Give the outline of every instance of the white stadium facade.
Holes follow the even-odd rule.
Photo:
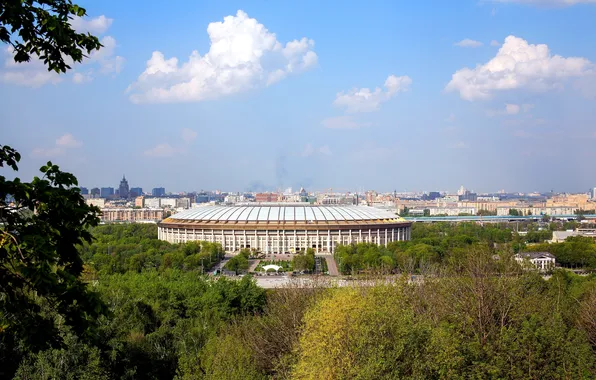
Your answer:
[[[302,204],[264,204],[240,206],[205,206],[183,211],[161,221],[158,225],[158,238],[173,243],[181,243],[191,241],[206,241],[220,243],[227,252],[236,252],[244,248],[266,253],[294,253],[311,247],[321,253],[333,253],[336,246],[364,242],[386,245],[390,242],[409,240],[411,232],[411,223],[389,211],[365,206],[331,206]]]

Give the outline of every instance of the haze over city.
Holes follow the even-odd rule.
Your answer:
[[[596,48],[591,39],[596,32],[596,6],[589,1],[471,1],[406,2],[374,1],[346,6],[340,3],[307,1],[293,4],[265,2],[86,2],[89,17],[73,21],[74,28],[99,35],[104,47],[64,76],[48,72],[38,61],[16,66],[6,48],[2,53],[0,97],[4,142],[23,153],[20,176],[30,178],[47,159],[74,173],[84,187],[115,186],[124,172],[135,185],[148,189],[163,186],[174,192],[217,188],[228,191],[260,191],[292,188],[394,191],[456,190],[462,183],[478,192],[511,191],[559,191],[584,192],[595,186],[596,133],[594,103]]]

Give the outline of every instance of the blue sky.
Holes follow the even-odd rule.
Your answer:
[[[238,2],[216,1],[83,1],[90,17],[74,21],[75,28],[99,35],[105,47],[65,76],[48,75],[37,62],[15,66],[7,49],[3,47],[0,76],[2,143],[15,147],[23,154],[20,177],[30,178],[47,159],[74,173],[84,187],[115,186],[124,172],[132,185],[148,189],[162,185],[171,191],[218,189],[229,191],[256,190],[303,186],[310,190],[334,189],[342,192],[363,189],[410,191],[454,190],[462,184],[477,191],[583,191],[596,185],[596,46],[592,40],[596,32],[596,2],[572,0],[496,1]]]

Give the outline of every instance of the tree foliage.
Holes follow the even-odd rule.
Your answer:
[[[91,242],[92,237],[87,228],[99,224],[98,209],[86,204],[77,187],[77,179],[71,174],[60,171],[59,167],[49,162],[41,169],[42,178],[35,177],[32,182],[23,182],[18,178],[9,180],[0,175],[0,361],[2,369],[13,368],[15,360],[23,351],[35,351],[52,346],[61,346],[64,337],[59,333],[60,326],[66,326],[84,340],[92,339],[94,333],[93,329],[96,320],[105,309],[97,294],[89,290],[80,277],[83,270],[83,262],[76,248],[86,242]],[[0,147],[0,166],[7,165],[16,171],[20,156],[11,147]]]
[[[68,0],[2,0],[0,4],[0,41],[11,45],[14,51],[14,62],[28,62],[31,58],[43,60],[49,71],[64,72],[71,67],[72,62],[81,62],[85,55],[97,50],[102,46],[96,36],[75,31],[69,23],[73,16],[82,17],[86,15],[86,10]]]

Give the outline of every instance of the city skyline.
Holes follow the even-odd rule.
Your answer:
[[[48,72],[37,62],[11,65],[9,52],[3,49],[0,70],[4,143],[22,152],[20,178],[31,178],[48,159],[76,175],[82,187],[114,186],[121,172],[130,173],[130,185],[147,189],[163,187],[173,192],[213,189],[228,191],[259,191],[292,188],[394,191],[456,190],[463,183],[480,194],[505,189],[509,192],[584,192],[595,186],[596,132],[593,127],[596,74],[596,49],[589,37],[595,30],[596,5],[552,0],[545,6],[536,1],[485,1],[405,3],[375,1],[347,8],[315,2],[296,4],[240,3],[186,4],[184,13],[173,15],[160,11],[160,4],[120,4],[91,1],[85,4],[90,17],[73,21],[75,28],[97,34],[105,47],[63,77]]]

